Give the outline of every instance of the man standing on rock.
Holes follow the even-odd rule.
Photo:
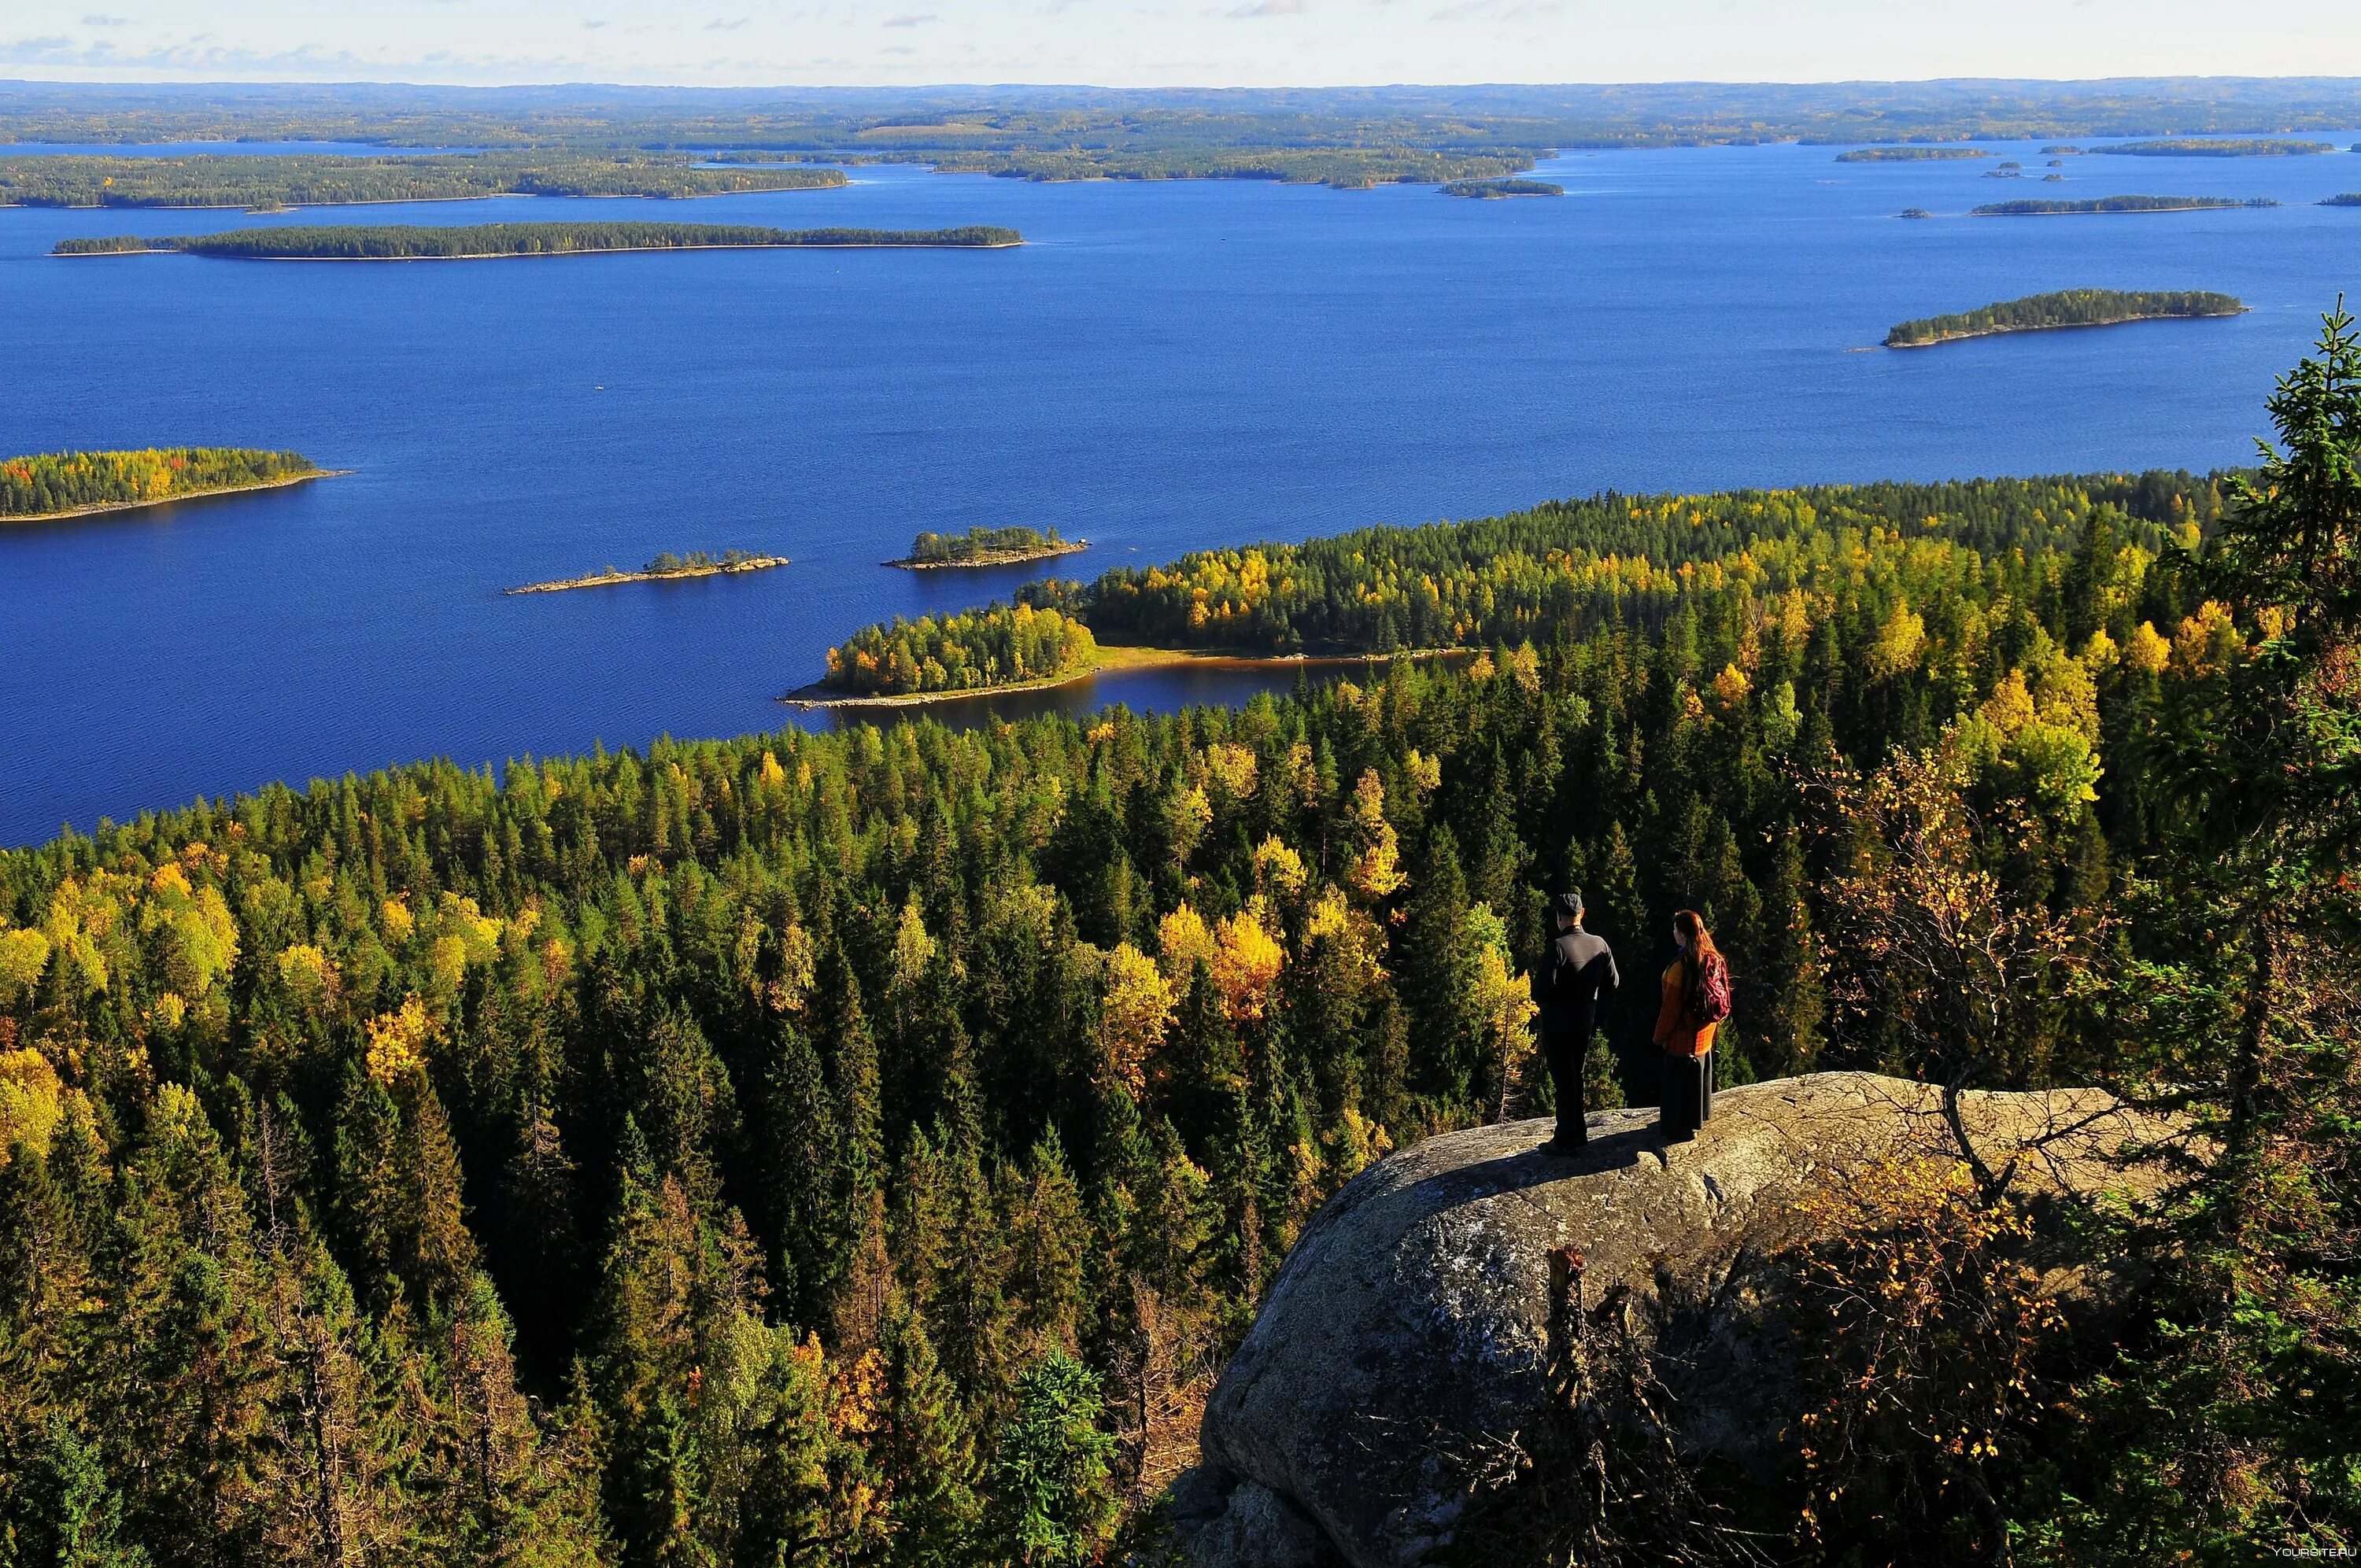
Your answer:
[[[1587,1145],[1584,1066],[1599,1013],[1620,983],[1612,951],[1602,938],[1581,928],[1585,904],[1577,888],[1558,894],[1553,901],[1557,936],[1533,974],[1533,999],[1539,1003],[1542,1043],[1558,1108],[1558,1124],[1554,1137],[1540,1149],[1544,1155],[1569,1156]]]

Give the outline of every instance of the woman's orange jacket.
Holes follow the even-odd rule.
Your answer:
[[[1685,960],[1677,959],[1663,972],[1662,1003],[1653,1039],[1670,1055],[1697,1057],[1711,1051],[1718,1024],[1714,1022],[1696,1023],[1689,1015]]]

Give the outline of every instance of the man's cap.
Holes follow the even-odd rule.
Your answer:
[[[1552,901],[1554,912],[1558,915],[1569,917],[1580,917],[1584,909],[1583,897],[1578,888],[1556,894]]]

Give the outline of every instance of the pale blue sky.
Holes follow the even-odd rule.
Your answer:
[[[391,80],[463,83],[582,82],[734,85],[1045,82],[1127,86],[1901,79],[1962,76],[2070,77],[2180,74],[2361,75],[2361,5],[2353,0],[2286,0],[2247,6],[2213,0],[1987,0],[1978,4],[1737,0],[7,0],[0,5],[0,76],[66,80]]]

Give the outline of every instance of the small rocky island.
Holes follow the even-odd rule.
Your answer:
[[[0,458],[0,523],[49,520],[156,506],[186,499],[293,485],[330,474],[297,453],[237,448],[182,447],[164,449],[67,452]]]
[[[1991,304],[1978,310],[1902,323],[1891,329],[1883,341],[1886,347],[1911,348],[1981,336],[2073,327],[2094,327],[2147,320],[2234,316],[2248,310],[2238,298],[2223,293],[2193,291],[2127,291],[2089,289],[2056,291]]]
[[[1536,196],[1561,196],[1565,194],[1564,187],[1552,182],[1524,178],[1507,178],[1493,180],[1470,180],[1451,181],[1439,187],[1442,195],[1475,199],[1495,199]]]
[[[914,232],[829,227],[795,231],[763,226],[642,222],[492,224],[454,226],[385,225],[297,225],[232,230],[210,235],[153,237],[132,236],[60,239],[51,254],[65,257],[175,253],[238,259],[374,261],[585,255],[624,251],[734,248],[1002,248],[1023,244],[1019,231],[987,225]]]
[[[1088,548],[1088,541],[1065,542],[1054,527],[1044,531],[1026,526],[988,527],[975,526],[960,535],[924,532],[916,536],[908,556],[884,564],[912,570],[1000,566],[1051,559],[1080,553]]]
[[[627,572],[609,565],[592,575],[531,584],[502,590],[510,596],[608,587],[638,582],[668,581],[762,571],[790,565],[790,558],[781,555],[760,555],[739,550],[727,550],[718,556],[705,552],[692,552],[684,556],[669,552],[660,553],[638,571]]]

